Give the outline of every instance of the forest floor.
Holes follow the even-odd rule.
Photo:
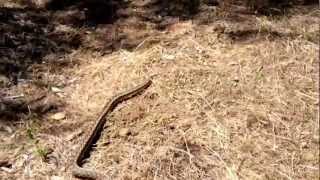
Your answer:
[[[76,8],[70,6],[49,11],[25,9],[18,4],[4,1],[0,14],[0,58],[0,136],[0,179],[48,179],[52,180],[73,179],[70,170],[80,146],[104,105],[114,95],[135,86],[151,76],[153,83],[144,93],[121,104],[109,116],[100,139],[84,166],[98,170],[111,179],[319,179],[319,36],[320,12],[318,6],[299,6],[289,9],[284,16],[266,16],[243,13],[241,8],[226,12],[215,6],[202,5],[195,16],[169,14],[148,1],[137,0],[118,7],[117,16],[105,24],[98,22],[85,23]]]

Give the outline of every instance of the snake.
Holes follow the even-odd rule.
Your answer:
[[[89,136],[85,142],[83,144],[76,157],[72,170],[72,175],[77,178],[86,179],[104,179],[102,173],[89,169],[82,167],[83,163],[84,165],[84,160],[90,156],[90,152],[94,143],[96,143],[100,136],[103,129],[103,127],[106,121],[106,116],[113,111],[118,104],[131,98],[137,95],[150,86],[152,82],[150,78],[139,85],[119,94],[115,96],[104,106],[102,111],[98,118],[97,119],[95,125],[90,132]]]

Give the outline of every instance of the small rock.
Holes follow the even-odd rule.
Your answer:
[[[316,156],[311,152],[305,152],[305,154],[304,152],[302,156],[305,161],[315,161],[316,160]]]
[[[53,88],[52,86],[51,91],[55,93],[59,93],[63,92],[60,88],[54,87]]]
[[[66,115],[66,113],[64,112],[59,112],[57,113],[52,115],[50,118],[54,120],[60,120],[65,119]]]
[[[131,131],[127,128],[123,128],[121,129],[120,129],[118,134],[119,134],[120,137],[125,137],[131,134]]]

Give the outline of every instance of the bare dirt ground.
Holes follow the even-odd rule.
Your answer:
[[[283,16],[270,17],[221,11],[215,6],[201,5],[199,13],[191,18],[186,15],[176,16],[163,14],[159,20],[156,8],[144,1],[134,1],[125,8],[120,9],[118,18],[111,24],[99,25],[96,29],[78,24],[59,21],[56,11],[48,15],[58,22],[51,36],[43,36],[49,40],[61,44],[69,51],[53,50],[39,56],[42,63],[36,62],[16,66],[22,68],[16,73],[17,85],[12,84],[14,77],[8,77],[7,84],[1,91],[6,96],[22,94],[27,97],[39,96],[45,93],[47,98],[39,104],[48,104],[51,96],[54,100],[54,107],[47,111],[34,112],[26,108],[18,120],[0,119],[0,179],[73,179],[69,171],[82,141],[106,102],[114,95],[138,84],[148,77],[152,77],[153,83],[144,93],[121,104],[109,117],[103,133],[85,166],[100,171],[111,179],[319,179],[319,34],[320,12],[317,6],[300,6],[293,8]],[[20,83],[18,75],[21,70],[26,74],[23,78],[27,82]],[[57,34],[67,39],[61,43],[54,41]],[[78,39],[79,46],[71,46],[69,42]],[[24,56],[30,57],[26,49]],[[26,41],[17,41],[24,45]],[[42,83],[33,83],[40,79]]]

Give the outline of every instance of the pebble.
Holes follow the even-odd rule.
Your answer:
[[[60,120],[65,119],[66,115],[66,113],[64,112],[59,112],[57,113],[56,113],[49,117],[52,119],[55,120]]]
[[[316,159],[315,155],[311,152],[305,152],[302,156],[304,160],[309,161],[315,161]]]
[[[120,129],[118,133],[120,137],[125,137],[131,134],[131,131],[127,128],[124,128]]]

